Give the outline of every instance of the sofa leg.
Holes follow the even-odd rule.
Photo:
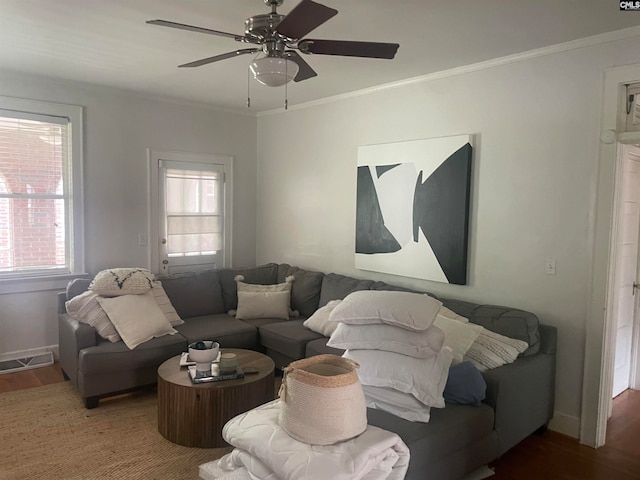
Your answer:
[[[99,405],[99,397],[95,396],[93,397],[89,397],[83,398],[84,405],[86,409],[90,409],[97,408]]]
[[[535,433],[539,435],[543,435],[547,432],[548,428],[548,423],[547,423],[543,425],[536,430]]]

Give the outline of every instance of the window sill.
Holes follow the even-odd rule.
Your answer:
[[[44,276],[40,276],[16,278],[0,278],[0,295],[9,294],[25,293],[43,291],[61,291],[65,289],[69,281],[76,278],[87,278],[89,274],[83,273],[71,274]]]

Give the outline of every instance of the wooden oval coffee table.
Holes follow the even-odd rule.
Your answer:
[[[158,370],[158,430],[167,440],[184,446],[209,448],[229,446],[222,437],[222,429],[226,422],[235,416],[274,399],[274,361],[266,355],[250,350],[225,348],[220,351],[224,353],[236,353],[240,368],[253,367],[260,371],[255,374],[246,374],[242,379],[196,384],[192,383],[186,366],[180,367],[180,356],[175,356],[161,364]]]

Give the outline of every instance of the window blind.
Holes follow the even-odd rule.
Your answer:
[[[46,271],[57,270],[70,271],[69,253],[66,240],[67,212],[67,171],[69,163],[69,118],[0,109],[0,272]]]

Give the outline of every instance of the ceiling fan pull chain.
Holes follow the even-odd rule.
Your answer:
[[[284,107],[286,111],[288,108],[288,82],[289,84],[288,80],[284,85],[285,89],[285,94]],[[285,57],[285,77],[288,78],[288,62],[289,62]]]
[[[250,91],[251,75],[249,69],[247,69],[247,108],[251,108]]]

